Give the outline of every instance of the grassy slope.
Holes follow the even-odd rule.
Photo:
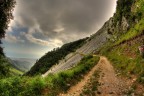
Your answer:
[[[0,55],[0,78],[6,78],[6,77],[18,75],[22,75],[22,72],[19,71],[13,67],[11,65],[7,58],[5,58],[5,57]]]
[[[143,45],[144,41],[143,42],[144,36],[144,26],[143,28],[144,24],[144,19],[141,19],[139,23],[135,25],[135,27],[130,29],[126,34],[122,35],[120,39],[113,44],[111,43],[109,43],[109,46],[105,46],[102,50],[101,52],[102,54],[107,56],[112,62],[117,69],[121,70],[122,73],[125,74],[125,75],[130,73],[131,74],[135,74],[141,77],[142,76],[144,76],[144,60],[140,55],[138,48],[138,46]]]
[[[42,78],[41,76],[29,77],[23,77],[17,76],[19,77],[13,77],[0,80],[0,95],[3,96],[41,96],[43,94],[50,96],[55,96],[60,93],[62,92],[66,92],[69,88],[71,86],[75,84],[82,79],[84,74],[88,72],[99,60],[99,57],[94,56],[85,56],[77,65],[77,66],[69,70],[61,72],[57,74],[51,74],[46,77],[47,78]]]

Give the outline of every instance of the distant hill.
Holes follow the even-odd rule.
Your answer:
[[[26,72],[26,71],[30,70],[30,69],[34,64],[36,61],[36,59],[22,58],[13,58],[9,59],[9,60],[14,68],[15,68],[21,71]]]
[[[19,75],[24,74],[22,72],[18,70],[13,66],[12,67],[12,63],[9,58],[8,58],[4,56],[0,55],[0,78],[6,78],[7,77]]]

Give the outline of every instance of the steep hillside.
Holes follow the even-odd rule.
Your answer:
[[[0,67],[1,71],[0,69],[0,77],[3,77],[9,75],[10,71],[8,65],[9,67],[9,64],[5,58],[1,55],[0,56],[0,63],[1,61]]]
[[[33,67],[32,66],[31,70],[26,73],[27,75],[31,75],[42,74],[46,72],[51,67],[59,62],[59,60],[63,59],[66,55],[70,53],[75,52],[75,50],[82,46],[86,41],[88,38],[83,38],[85,39],[82,39],[72,42],[65,44],[61,47],[60,48],[56,48],[51,51],[47,53],[42,57],[38,60],[37,61]]]
[[[19,71],[12,66],[11,65],[11,64],[8,59],[1,55],[0,56],[0,78],[5,78],[11,76],[15,76],[13,75],[17,76],[15,75],[21,75],[22,73],[23,72]]]

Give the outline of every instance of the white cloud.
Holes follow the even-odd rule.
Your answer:
[[[6,35],[4,40],[8,42],[14,43],[18,42],[17,38],[14,36],[10,34],[6,34]]]
[[[9,33],[7,34],[6,34],[5,38],[3,40],[10,43],[24,43],[26,41],[22,39],[21,40],[20,36],[17,36],[17,37]]]
[[[40,39],[34,37],[33,34],[28,33],[30,34],[23,33],[22,35],[26,37],[26,39],[32,43],[33,43],[45,46],[54,47],[58,47],[62,45],[63,43],[61,40],[57,39],[44,40]],[[32,31],[32,33],[33,33],[33,32]]]

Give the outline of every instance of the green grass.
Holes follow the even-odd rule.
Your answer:
[[[144,63],[142,58],[139,56],[135,57],[137,58],[132,58],[125,55],[123,55],[123,53],[121,49],[114,49],[114,50],[107,54],[107,56],[117,69],[121,70],[123,74],[131,73],[132,74],[141,74],[144,72],[144,68],[143,70],[144,67],[144,64],[142,63]]]
[[[140,93],[136,93],[138,92],[136,91],[140,89],[137,89],[138,88],[139,84],[144,86],[144,57],[143,59],[139,52],[138,47],[138,46],[142,44],[138,41],[133,41],[131,46],[127,43],[125,43],[121,45],[117,46],[113,48],[110,48],[112,49],[104,52],[103,50],[103,55],[105,55],[111,62],[116,70],[119,74],[120,75],[125,77],[129,79],[129,80],[133,80],[132,79],[134,75],[137,79],[136,82],[133,82],[131,87],[128,91],[127,94],[130,95],[131,93],[135,93],[140,94],[137,96],[142,96],[142,94]],[[132,87],[135,86],[137,87],[135,88]]]
[[[100,52],[102,52],[101,54],[105,55],[113,64],[116,69],[120,72],[121,72],[121,74],[126,76],[135,75],[138,77],[138,81],[142,83],[143,82],[144,82],[141,78],[144,77],[144,58],[142,58],[138,49],[138,45],[139,46],[143,44],[143,42],[141,38],[143,38],[142,36],[140,39],[139,37],[139,41],[137,41],[138,39],[137,40],[129,42],[124,42],[126,43],[110,48],[112,47],[107,47],[105,46],[103,50]]]
[[[12,67],[10,63],[6,57],[0,55],[0,78],[7,78],[8,77],[22,75],[23,73],[22,72]]]
[[[77,65],[77,66],[69,70],[61,72],[55,75],[52,75],[52,74],[48,76],[47,76],[46,80],[47,79],[46,81],[51,82],[53,83],[49,83],[50,85],[51,87],[52,85],[52,90],[48,92],[50,93],[47,93],[53,95],[51,96],[55,96],[60,92],[66,92],[69,88],[69,87],[74,85],[83,78],[83,75],[89,71],[94,65],[96,65],[99,60],[99,57],[94,57],[90,55],[91,56],[87,56],[82,59]]]
[[[43,78],[41,76],[29,77],[23,76],[25,77],[19,76],[2,79],[0,81],[0,96],[41,96],[45,95],[50,96],[55,96],[60,93],[66,92],[69,88],[75,84],[80,80],[82,79],[84,74],[88,72],[94,65],[96,65],[99,60],[99,57],[88,55],[90,56],[85,56],[77,65],[77,66],[69,70],[64,71],[56,74],[49,74],[47,77]]]
[[[23,75],[23,72],[11,67],[10,70],[10,72],[11,76],[16,75]]]
[[[44,78],[43,80],[40,76],[34,77],[36,78],[22,77],[18,76],[16,77],[12,77],[0,80],[0,96],[39,96],[41,91],[45,86]]]

